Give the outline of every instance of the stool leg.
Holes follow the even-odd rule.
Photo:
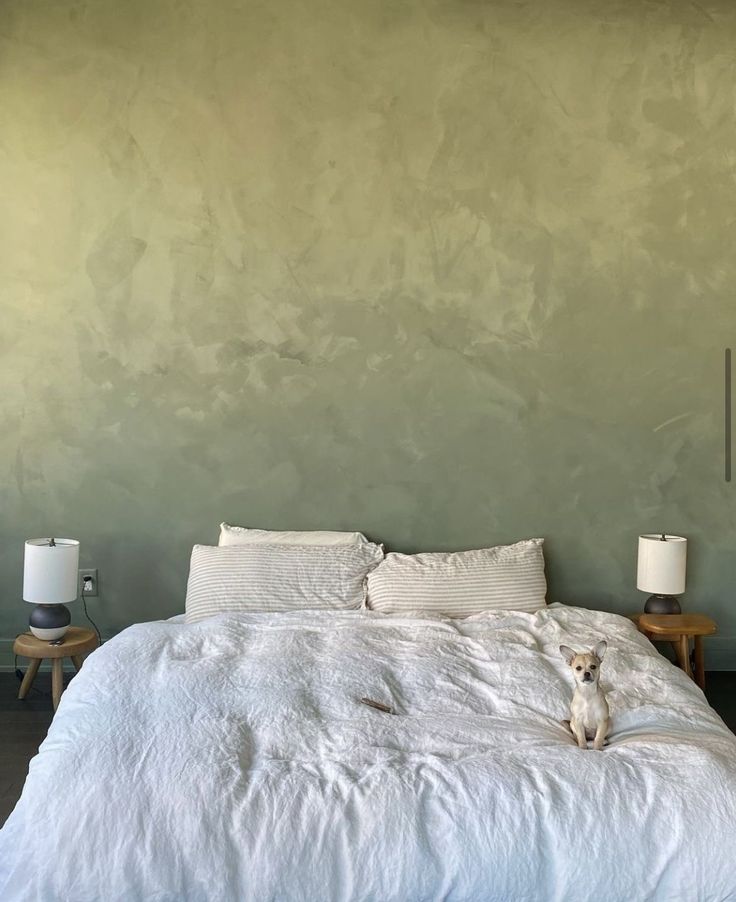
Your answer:
[[[695,674],[695,678],[698,685],[701,689],[705,690],[705,681],[704,660],[702,640],[702,636],[695,636],[694,641],[694,652]]]
[[[82,666],[83,660],[82,656],[77,655],[73,655],[75,656],[71,656],[72,661],[74,665],[76,672],[79,672]]]
[[[27,695],[31,688],[41,663],[41,659],[31,659],[26,672],[21,683],[18,694],[18,699],[24,699]]]
[[[692,678],[692,672],[689,659],[689,637],[684,634],[680,636],[680,652],[679,656],[680,660],[680,665],[687,675]]]
[[[52,660],[52,697],[54,712],[58,707],[63,689],[63,658],[56,658]]]

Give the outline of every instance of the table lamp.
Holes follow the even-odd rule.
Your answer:
[[[665,534],[646,534],[639,536],[637,576],[637,588],[642,591],[652,593],[645,603],[645,613],[656,614],[679,614],[682,610],[676,596],[685,592],[686,572],[687,538]]]
[[[67,631],[71,618],[70,613],[65,604],[78,598],[79,541],[70,539],[39,538],[25,541],[23,597],[25,601],[35,605],[30,614],[29,623],[31,632],[39,639],[49,641],[59,641]]]

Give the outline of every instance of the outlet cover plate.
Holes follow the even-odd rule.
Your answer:
[[[84,595],[84,597],[98,597],[98,572],[96,568],[91,569],[79,569],[78,574],[78,586],[79,596]],[[91,577],[92,581],[91,586],[84,592],[84,577]]]

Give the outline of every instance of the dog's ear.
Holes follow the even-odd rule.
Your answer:
[[[560,645],[559,649],[563,657],[569,665],[571,664],[574,657],[576,656],[576,652],[571,648],[565,645]]]
[[[601,640],[594,646],[593,652],[598,659],[602,661],[606,652],[607,648],[607,641]]]

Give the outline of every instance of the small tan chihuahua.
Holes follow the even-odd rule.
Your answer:
[[[560,646],[560,652],[572,669],[576,685],[571,705],[571,713],[570,728],[577,741],[579,748],[587,749],[587,739],[594,739],[593,748],[601,751],[611,725],[607,700],[599,685],[600,666],[607,648],[606,641],[599,641],[591,652],[578,653],[566,645]]]

